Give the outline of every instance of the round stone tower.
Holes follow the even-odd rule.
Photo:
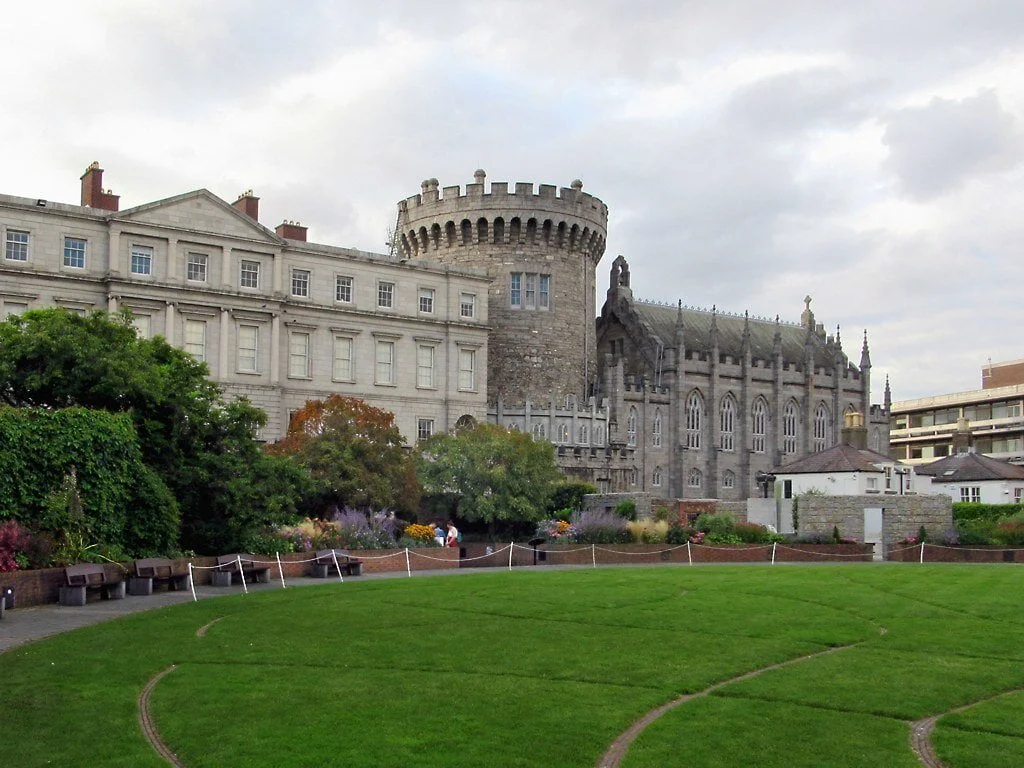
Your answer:
[[[606,244],[608,208],[601,200],[582,191],[582,181],[574,181],[569,188],[516,182],[513,192],[507,183],[491,183],[489,193],[485,188],[485,171],[477,170],[472,185],[444,187],[439,193],[437,178],[423,181],[421,193],[400,202],[396,241],[404,257],[484,269],[492,279],[488,299],[488,319],[491,329],[488,347],[488,401],[494,404],[500,396],[510,406],[530,399],[539,404],[569,394],[586,397],[596,374],[595,305],[595,273]]]

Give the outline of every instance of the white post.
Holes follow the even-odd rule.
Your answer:
[[[510,573],[512,569],[512,564],[514,548],[514,540],[510,544],[510,550],[508,566]]]
[[[276,555],[277,562],[279,569],[279,573],[282,585],[282,588],[287,588],[283,574],[283,568],[279,553],[275,553]]]
[[[919,562],[923,564],[924,560],[924,557],[925,543],[922,541],[920,549],[920,555]]]
[[[247,587],[245,581],[244,573],[243,568],[241,562],[240,555],[236,556],[236,561],[240,575],[243,587],[244,594],[247,594]]]
[[[407,546],[405,549],[405,556],[407,567],[407,574],[411,579],[411,570],[409,554],[409,549]]]
[[[596,549],[595,544],[592,544],[592,563],[594,568],[596,568]]]
[[[773,565],[775,564],[776,546],[777,542],[773,542],[772,550],[771,563]]]
[[[342,584],[344,580],[337,557],[336,552],[333,548],[331,551],[332,556],[339,578]]]
[[[197,601],[197,597],[194,585],[193,572],[193,566],[191,562],[188,563],[189,569],[189,583],[193,597],[194,601]]]
[[[688,559],[688,563],[691,567],[692,565],[692,554],[691,550],[690,541],[688,540],[686,544],[687,548]]]

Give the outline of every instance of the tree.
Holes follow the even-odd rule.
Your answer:
[[[272,453],[292,457],[309,471],[315,485],[314,494],[310,501],[312,512],[320,514],[334,506],[376,510],[391,508],[403,513],[414,513],[418,505],[420,491],[413,458],[406,449],[392,413],[372,406],[357,398],[332,395],[324,400],[311,400],[292,417],[286,436],[270,449]]]
[[[536,521],[543,518],[554,486],[561,478],[555,462],[554,447],[546,441],[534,441],[531,436],[494,425],[480,424],[452,435],[437,434],[421,444],[419,454],[419,472],[426,494],[447,498],[460,518],[469,521],[479,520],[489,523],[492,529],[497,521],[520,522]]]

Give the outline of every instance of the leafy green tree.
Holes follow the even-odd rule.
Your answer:
[[[293,416],[286,436],[270,450],[274,454],[292,457],[309,471],[315,487],[309,500],[310,512],[322,515],[335,507],[380,510],[389,508],[404,514],[413,513],[418,507],[420,492],[413,456],[406,450],[392,413],[372,406],[357,398],[332,395],[324,400],[311,400]]]
[[[555,462],[554,447],[546,441],[534,441],[531,436],[517,431],[508,431],[496,425],[481,424],[452,435],[437,434],[421,444],[419,454],[419,472],[426,493],[449,501],[454,512],[463,520],[488,522],[493,532],[496,522],[525,522],[538,521],[546,515],[549,501],[555,485],[561,478]]]
[[[549,503],[549,512],[553,514],[565,513],[565,519],[568,519],[568,513],[582,509],[585,495],[598,493],[598,488],[592,483],[576,481],[559,482],[554,488]]]

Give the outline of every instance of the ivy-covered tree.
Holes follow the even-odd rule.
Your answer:
[[[496,522],[528,522],[541,520],[546,515],[549,501],[555,485],[561,478],[555,461],[554,447],[546,441],[534,441],[530,435],[516,431],[508,431],[497,425],[482,424],[451,434],[436,434],[420,445],[418,466],[425,493],[437,498],[448,499],[453,511],[463,520],[488,522],[492,528]]]
[[[286,436],[269,450],[274,454],[292,457],[309,471],[314,483],[314,491],[309,500],[310,512],[321,515],[333,507],[381,510],[387,508],[403,514],[414,513],[418,507],[420,492],[414,459],[404,446],[404,441],[391,412],[371,406],[359,398],[332,395],[323,400],[311,400],[292,417]]]

